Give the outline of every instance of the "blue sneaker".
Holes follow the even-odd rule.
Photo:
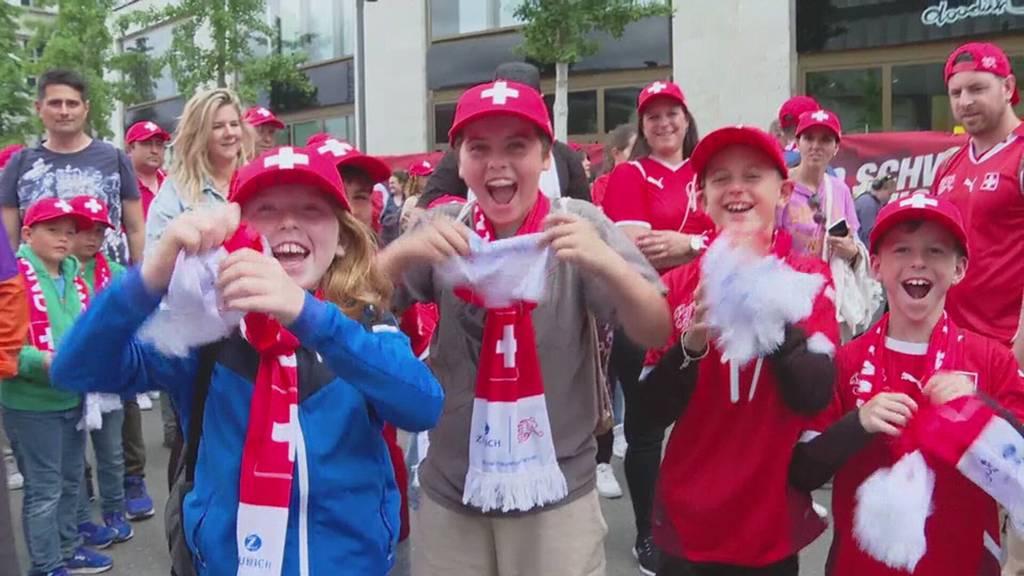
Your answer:
[[[65,560],[65,566],[69,575],[82,574],[86,575],[103,573],[112,569],[113,563],[111,558],[84,547],[79,547],[71,558]]]
[[[117,534],[114,540],[115,543],[121,543],[130,540],[134,534],[132,526],[126,521],[123,513],[103,514],[103,520],[106,527],[114,530]]]
[[[78,524],[78,534],[82,536],[84,545],[99,549],[103,549],[108,547],[113,544],[118,534],[114,529],[99,525],[92,522]]]
[[[152,517],[155,513],[153,502],[147,492],[143,477],[141,476],[125,476],[125,495],[126,517],[130,520],[134,521]]]

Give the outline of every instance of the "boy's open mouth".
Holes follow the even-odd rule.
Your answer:
[[[929,293],[932,287],[932,283],[928,280],[917,278],[902,281],[901,285],[906,293],[913,299],[918,300],[925,298]]]
[[[501,178],[489,181],[485,184],[488,193],[495,203],[500,204],[507,204],[511,202],[515,196],[518,190],[518,186],[516,182],[510,179]]]
[[[737,202],[731,202],[725,205],[726,211],[732,214],[739,214],[744,213],[749,211],[753,208],[753,204],[749,202],[735,201]]]
[[[272,253],[275,258],[283,264],[297,263],[302,261],[310,255],[310,250],[298,243],[294,242],[282,242],[272,248]]]

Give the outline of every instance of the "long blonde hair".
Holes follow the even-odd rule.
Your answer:
[[[187,102],[174,134],[173,143],[173,157],[170,173],[183,203],[188,207],[200,200],[203,186],[210,178],[213,171],[208,156],[208,139],[213,126],[214,115],[223,106],[232,105],[238,113],[240,123],[242,114],[240,100],[232,90],[224,88],[217,88],[198,92]],[[236,169],[253,157],[254,145],[252,135],[248,130],[242,129],[240,151],[236,160]]]
[[[338,305],[345,314],[354,320],[361,321],[365,307],[373,305],[380,313],[389,309],[393,286],[391,282],[376,265],[377,242],[370,230],[355,218],[351,212],[343,210],[339,207],[336,211],[340,225],[340,240],[344,249],[344,255],[333,260],[320,283],[324,298]]]

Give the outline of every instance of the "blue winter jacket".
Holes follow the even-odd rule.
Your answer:
[[[391,569],[399,527],[399,496],[382,430],[383,420],[409,431],[429,430],[440,416],[444,392],[427,367],[414,356],[405,335],[385,327],[371,331],[344,315],[339,308],[308,295],[299,318],[288,328],[302,344],[297,353],[300,403],[299,416],[307,456],[298,455],[281,574],[307,576],[300,569],[300,553],[308,557],[309,575],[385,575]],[[62,342],[52,368],[53,381],[70,390],[130,393],[162,388],[173,396],[187,434],[198,361],[196,354],[183,358],[168,358],[133,336],[158,305],[162,295],[148,293],[137,269],[133,269],[100,294]],[[236,523],[241,459],[258,359],[257,353],[236,332],[219,351],[207,398],[193,490],[185,496],[182,515],[185,536],[199,575],[235,575],[239,561],[236,543]]]

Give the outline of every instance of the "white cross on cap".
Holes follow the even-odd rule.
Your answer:
[[[923,194],[916,194],[911,197],[900,201],[900,207],[906,207],[908,206],[913,208],[922,209],[928,207],[938,207],[938,201]]]
[[[144,124],[144,128],[149,131],[155,131],[159,130],[159,127],[154,123],[150,121],[148,121]]]
[[[337,157],[345,156],[355,148],[353,146],[347,143],[332,138],[325,141],[323,145],[317,149],[317,153],[324,154],[328,151]]]
[[[60,200],[55,203],[55,207],[61,210],[66,213],[69,213],[73,211],[73,208],[64,200]]]
[[[99,213],[102,209],[102,207],[96,199],[97,198],[90,198],[84,205],[89,211],[95,214]]]
[[[263,107],[259,107],[256,111],[258,114],[264,117],[269,117],[271,114],[267,109]]]
[[[519,90],[513,88],[509,88],[506,81],[496,81],[491,88],[484,90],[481,94],[482,99],[487,98],[491,99],[492,104],[497,105],[502,105],[506,104],[509,98],[515,99],[519,97]]]
[[[812,114],[812,118],[816,121],[821,122],[827,121],[829,118],[829,114],[823,110],[818,110]]]
[[[660,81],[657,81],[647,88],[647,92],[652,94],[656,94],[668,88],[668,85]]]
[[[992,56],[987,56],[982,59],[982,66],[987,69],[995,68],[996,64],[996,58]]]
[[[276,155],[266,157],[264,160],[264,168],[277,167],[281,169],[291,169],[298,165],[309,165],[309,156],[305,154],[297,154],[292,147],[282,147]]]

